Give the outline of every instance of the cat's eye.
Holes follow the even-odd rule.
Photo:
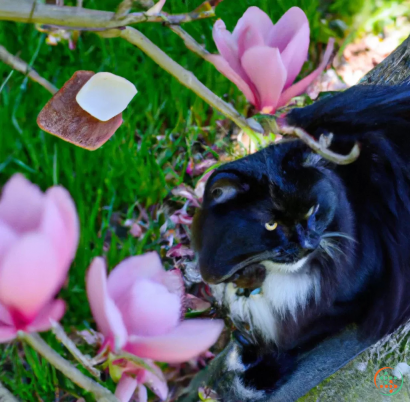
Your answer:
[[[277,227],[278,226],[277,222],[269,222],[265,223],[265,228],[269,231],[274,231]]]
[[[211,195],[214,201],[218,203],[222,203],[236,196],[237,192],[236,188],[232,186],[222,186],[220,187],[216,187],[211,190]]]
[[[307,219],[315,213],[316,213],[319,208],[319,205],[314,205],[316,206],[312,206],[309,210],[305,216],[306,220]]]

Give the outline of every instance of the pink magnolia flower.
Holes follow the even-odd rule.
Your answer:
[[[62,286],[77,248],[79,235],[79,224],[74,204],[68,192],[63,187],[52,187],[44,193],[20,174],[16,174],[4,186],[0,203],[0,343],[14,339],[18,330],[29,331],[45,331],[51,328],[50,319],[59,320],[64,315],[65,305],[62,300],[53,299]]]
[[[195,319],[182,321],[184,289],[183,281],[179,270],[164,271],[158,253],[152,252],[142,255],[128,258],[121,262],[110,274],[107,279],[105,262],[102,258],[98,257],[93,260],[87,275],[87,292],[90,305],[93,315],[99,329],[105,337],[105,343],[110,349],[115,351],[121,349],[140,357],[170,363],[178,363],[187,361],[208,349],[218,338],[223,328],[223,320]],[[141,379],[135,383],[126,378],[124,382],[136,386],[141,383]]]
[[[214,64],[216,68],[236,85],[244,94],[250,103],[264,113],[274,113],[276,109],[288,103],[290,99],[303,93],[307,88],[320,74],[326,66],[333,50],[333,38],[329,42],[323,60],[318,68],[302,80],[292,85],[307,58],[310,32],[308,20],[304,12],[299,7],[291,7],[274,26],[269,16],[257,7],[250,7],[238,22],[232,34],[227,30],[223,21],[219,20],[214,24],[213,37],[220,54],[207,56],[207,60]]]

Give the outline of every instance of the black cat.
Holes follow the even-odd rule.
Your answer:
[[[358,327],[356,354],[360,351],[360,344],[367,346],[389,333],[410,318],[410,86],[356,86],[344,92],[317,102],[311,106],[294,110],[285,117],[287,124],[303,128],[317,140],[321,134],[333,133],[332,150],[346,155],[357,141],[360,145],[360,156],[355,162],[344,166],[334,164],[320,157],[298,140],[285,141],[271,146],[259,152],[218,168],[208,180],[202,208],[195,217],[193,228],[194,241],[203,278],[210,284],[216,299],[236,326],[235,341],[224,358],[225,371],[233,373],[224,401],[253,401],[264,400],[298,370],[304,355],[350,325]],[[280,400],[296,400],[292,395]]]

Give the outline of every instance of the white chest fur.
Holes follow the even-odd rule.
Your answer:
[[[246,297],[237,295],[237,289],[233,283],[213,285],[212,290],[214,295],[218,302],[227,308],[231,319],[238,327],[249,326],[249,333],[258,333],[267,341],[277,342],[278,331],[281,320],[286,314],[291,314],[295,320],[298,309],[304,309],[309,301],[313,298],[317,301],[320,297],[320,283],[318,274],[307,269],[307,259],[302,259],[294,264],[277,264],[270,261],[260,263],[266,267],[267,274],[260,293]]]

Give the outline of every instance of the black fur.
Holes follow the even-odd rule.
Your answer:
[[[312,296],[305,309],[299,309],[296,320],[288,315],[280,320],[279,339],[275,345],[264,343],[260,337],[255,344],[249,344],[246,332],[236,337],[243,350],[242,361],[248,369],[241,375],[245,385],[270,391],[285,381],[287,376],[294,368],[299,354],[313,347],[328,336],[336,333],[352,323],[359,325],[362,337],[376,341],[410,318],[410,86],[356,86],[342,93],[323,100],[303,109],[295,109],[285,117],[289,124],[301,127],[317,138],[324,133],[333,133],[332,150],[346,154],[357,140],[362,150],[359,159],[350,165],[340,166],[312,157],[312,151],[299,141],[280,142],[246,158],[221,166],[207,182],[203,206],[195,218],[193,231],[201,272],[205,280],[212,283],[228,280],[235,271],[237,264],[251,257],[267,251],[271,251],[270,260],[278,262],[293,262],[310,253],[309,271],[320,275],[321,291],[319,303]],[[338,251],[333,259],[317,247],[321,238],[327,232],[341,232],[354,239],[337,238]],[[211,191],[220,181],[232,183],[237,192],[237,196],[219,205],[213,198]],[[279,224],[275,231],[266,231],[264,224],[272,220]],[[308,219],[303,216],[313,205],[319,205],[319,210]]]

